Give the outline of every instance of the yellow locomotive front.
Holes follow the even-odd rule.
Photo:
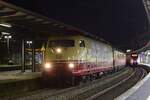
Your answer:
[[[80,39],[80,36],[53,36],[48,39],[48,40],[45,52],[45,63],[43,69],[43,73],[47,75],[49,77],[60,77],[65,76],[69,77],[73,75],[73,71],[77,70],[81,60],[86,60],[86,51],[84,47],[84,41]],[[82,54],[82,58],[81,56],[80,54]],[[80,59],[81,58],[83,59]]]

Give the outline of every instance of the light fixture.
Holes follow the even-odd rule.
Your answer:
[[[7,36],[4,36],[5,39],[9,39],[13,37],[10,35]]]
[[[1,32],[3,36],[4,35],[10,35],[10,33],[6,32]]]
[[[125,51],[128,52],[128,53],[132,51],[129,49]]]
[[[13,37],[9,35],[8,38],[12,38]]]
[[[34,42],[30,41],[26,41],[27,44],[32,44]]]
[[[7,27],[11,27],[13,26],[7,23],[0,23],[0,26]]]

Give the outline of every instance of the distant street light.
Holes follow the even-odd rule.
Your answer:
[[[9,40],[13,37],[10,35],[6,36],[3,37],[6,39],[7,39],[7,43],[8,55],[10,54],[10,50],[9,52],[10,46],[9,48],[10,42],[9,44],[10,41]]]

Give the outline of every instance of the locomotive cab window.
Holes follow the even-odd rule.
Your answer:
[[[75,44],[74,40],[53,40],[49,41],[49,47],[59,47],[57,46],[64,47],[74,47],[75,45]]]
[[[85,47],[85,42],[82,40],[79,41],[79,46],[81,47]]]

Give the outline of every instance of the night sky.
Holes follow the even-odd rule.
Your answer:
[[[16,5],[34,12],[36,12],[47,17],[52,18],[65,23],[66,24],[72,25],[76,27],[80,28],[86,31],[101,37],[115,45],[119,47],[125,46],[132,43],[131,42],[134,38],[135,40],[135,36],[142,34],[148,31],[148,22],[142,1],[143,0],[4,0],[12,3]]]

